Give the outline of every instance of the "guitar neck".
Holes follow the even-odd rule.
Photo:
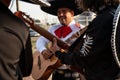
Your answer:
[[[63,42],[63,41],[59,39],[55,36],[43,28],[37,25],[33,25],[32,27],[31,25],[31,28],[46,38],[51,41],[53,41],[53,38],[56,38],[57,40],[57,42],[58,46],[59,46],[64,49],[68,49],[69,47],[69,45],[65,42]]]
[[[29,16],[22,12],[19,11],[15,13],[16,16],[25,22],[34,30],[49,40],[53,42],[53,38],[56,38],[57,40],[57,45],[60,47],[64,49],[69,49],[70,46],[65,42],[59,39],[55,36],[43,28],[38,25],[35,25],[34,22]],[[88,28],[85,28],[81,30],[80,33],[81,34],[83,34],[86,30]]]
[[[87,27],[88,26],[84,27],[85,28],[81,29],[75,33],[71,35],[73,36],[70,37],[66,40],[65,41],[71,44],[72,44],[76,41],[77,37],[78,38],[86,31]],[[72,40],[72,43],[71,42]]]

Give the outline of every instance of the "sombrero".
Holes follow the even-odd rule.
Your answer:
[[[34,4],[36,4],[30,0],[19,0],[22,1]]]
[[[19,0],[22,1],[30,3],[35,4],[46,7],[52,6],[51,5],[48,1],[42,0]]]
[[[42,10],[47,13],[50,14],[55,15],[56,17],[58,8],[63,8],[63,7],[72,9],[74,11],[75,15],[77,15],[83,12],[81,11],[83,10],[78,9],[76,3],[75,5],[75,0],[49,0],[49,2],[51,5],[52,6],[48,7],[41,6],[41,10]]]
[[[116,62],[120,68],[120,3],[115,13],[113,21],[113,30],[111,40],[112,49],[114,57],[116,61]]]

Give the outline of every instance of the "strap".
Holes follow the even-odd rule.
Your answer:
[[[77,44],[83,41],[83,37],[85,34],[88,28],[88,26],[86,26],[86,27],[81,30],[80,29],[80,34],[81,34],[79,38],[77,39],[76,40],[69,48],[68,51],[70,51],[70,52],[74,50],[76,46],[78,47],[80,46],[77,46]]]

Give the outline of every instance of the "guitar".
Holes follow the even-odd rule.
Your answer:
[[[32,69],[32,73],[31,74],[32,74],[32,76],[36,80],[40,79],[40,80],[47,80],[51,74],[51,72],[53,72],[58,67],[62,65],[58,60],[58,59],[54,56],[50,58],[49,60],[48,59],[47,60],[44,59],[41,53],[39,51],[35,51],[34,55],[33,56],[34,58],[33,58],[33,69]],[[55,65],[56,62],[58,64],[59,63],[59,65],[56,65],[56,68],[54,68],[52,67],[50,68],[50,66]],[[49,69],[48,68],[49,68]],[[47,71],[47,72],[46,71]],[[46,72],[46,73],[45,72]],[[48,73],[49,72],[49,73]],[[47,74],[46,73],[47,73]]]
[[[38,79],[47,80],[47,77],[48,79],[50,75],[54,70],[55,68],[56,70],[57,66],[61,66],[62,65],[55,56],[52,56],[49,60],[45,60],[42,55],[39,51],[35,51],[33,55],[33,64],[32,73],[31,74],[34,79]],[[53,35],[49,32],[43,28],[37,25],[34,25],[34,21],[29,16],[24,13],[20,11],[19,11],[15,13],[16,16],[26,23],[28,23],[26,24],[30,26],[30,28],[31,28],[46,38],[51,41],[52,41],[53,38],[56,38],[58,42],[58,45],[62,47],[64,49],[69,48],[69,45],[56,37],[56,36]],[[56,68],[55,67],[51,67],[51,65],[52,65],[55,64]]]
[[[35,51],[33,55],[33,64],[32,73],[31,73],[33,78],[37,80],[47,80],[53,71],[58,67],[62,65],[60,61],[61,60],[59,60],[54,56],[52,56],[49,60],[45,60],[42,55],[39,51]],[[45,29],[38,26],[39,25],[34,25],[34,21],[28,16],[26,15],[22,12],[16,12],[18,13],[14,14],[24,21],[33,29],[46,38],[51,41],[52,41],[53,38],[56,38],[57,40],[57,42],[58,46],[59,46],[63,49],[69,49],[70,45],[69,45],[65,42],[62,41],[53,35],[49,32],[45,30]],[[87,27],[84,28],[78,32],[83,33],[85,30],[86,32]]]

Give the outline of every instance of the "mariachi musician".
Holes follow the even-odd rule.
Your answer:
[[[72,40],[74,41],[74,39],[71,39],[71,41],[69,38],[78,31],[83,28],[84,28],[84,26],[75,22],[74,17],[74,16],[79,14],[83,11],[77,9],[75,4],[74,1],[75,0],[52,0],[48,3],[51,3],[51,6],[49,7],[41,7],[42,10],[48,13],[58,17],[58,19],[60,23],[60,24],[52,26],[47,30],[55,36],[64,41],[68,42],[70,45],[72,42]],[[79,79],[80,80],[80,73],[73,71],[69,69],[68,65],[62,64],[63,65],[54,70],[52,78],[52,80],[75,80]],[[50,41],[43,36],[42,36],[37,40],[36,45],[37,49],[40,53],[38,54],[42,54],[42,55],[46,60],[48,59],[50,54],[51,54],[50,50],[46,48],[46,46]]]

